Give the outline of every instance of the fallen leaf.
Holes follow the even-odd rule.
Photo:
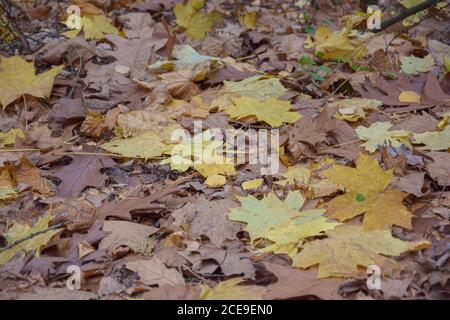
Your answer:
[[[188,233],[193,239],[197,239],[202,236],[206,236],[210,242],[220,248],[226,240],[234,240],[237,238],[237,234],[242,228],[242,224],[230,221],[227,218],[230,209],[236,207],[237,205],[234,201],[226,200],[227,199],[219,200],[209,201],[202,195],[198,200],[172,212],[172,216],[175,220],[174,224],[177,226],[189,225]]]
[[[244,190],[249,190],[256,189],[263,184],[263,179],[254,179],[252,180],[244,181],[242,184],[243,191]]]
[[[101,148],[113,153],[132,158],[140,158],[151,159],[162,155],[168,152],[172,149],[171,145],[165,143],[159,135],[153,131],[146,131],[136,136],[131,138],[121,139],[115,139],[105,144],[101,145]]]
[[[363,145],[365,149],[372,153],[376,151],[380,147],[387,145],[391,145],[394,147],[398,147],[402,144],[412,149],[412,147],[409,141],[409,133],[404,130],[389,130],[392,126],[390,122],[375,122],[370,127],[358,126],[355,130],[359,138],[366,141]]]
[[[105,177],[100,171],[103,167],[115,164],[109,157],[99,157],[94,153],[91,155],[75,155],[71,156],[72,160],[70,164],[59,169],[52,175],[62,181],[58,187],[58,194],[63,197],[74,198],[78,196],[82,190],[89,186],[94,187],[100,187],[104,183]],[[77,178],[73,179],[75,175]]]
[[[412,215],[404,206],[402,201],[408,194],[393,190],[386,190],[392,179],[393,175],[392,170],[384,171],[379,166],[377,161],[361,153],[356,162],[356,168],[352,168],[336,165],[323,172],[324,176],[336,184],[345,188],[346,193],[335,198],[326,204],[331,213],[330,216],[341,221],[345,221],[363,213],[364,215],[363,225],[365,230],[378,230],[389,229],[393,224],[408,229],[412,229],[411,221]]]
[[[10,248],[0,251],[0,266],[4,264],[14,257],[18,253],[24,254],[34,250],[35,257],[39,257],[42,247],[45,247],[52,237],[62,231],[64,229],[62,228],[45,231],[48,229],[50,221],[54,218],[50,214],[41,217],[32,227],[27,224],[14,223],[6,232],[4,236],[8,244],[12,244],[18,241],[21,241]],[[30,237],[29,239],[22,241],[28,237]]]
[[[204,0],[188,0],[187,4],[179,3],[175,5],[174,12],[176,18],[176,22],[178,25],[187,29],[187,35],[192,38],[201,40],[205,38],[205,33],[212,27],[214,23],[220,19],[220,14],[216,11],[205,13],[199,13],[198,10],[204,7]]]
[[[326,300],[336,300],[341,299],[338,293],[339,286],[342,281],[338,279],[317,279],[317,270],[301,270],[287,266],[278,265],[273,263],[265,263],[264,266],[278,278],[277,282],[270,284],[265,288],[269,291],[262,297],[265,299],[275,299],[279,300],[283,299],[294,299],[307,298],[311,296]]]
[[[110,233],[99,243],[99,249],[115,250],[118,246],[127,246],[135,252],[138,253],[148,253],[148,237],[155,233],[159,230],[158,229],[150,226],[124,221],[104,221],[103,227],[103,231]]]
[[[14,144],[17,137],[24,139],[26,137],[25,136],[22,130],[18,128],[14,128],[12,129],[11,129],[7,132],[6,133],[0,132],[0,141],[4,146],[12,145]]]
[[[149,286],[154,285],[160,285],[158,286],[169,285],[176,286],[185,284],[182,276],[177,270],[166,267],[162,261],[155,257],[151,257],[150,259],[146,260],[145,259],[128,262],[125,264],[126,268],[137,273],[142,283]]]
[[[426,167],[431,176],[438,184],[442,186],[446,186],[450,185],[450,154],[446,152],[430,152],[426,154],[431,157],[433,161],[428,162]]]
[[[51,69],[36,76],[33,62],[28,62],[19,56],[14,56],[10,57],[0,57],[0,102],[3,106],[3,110],[11,103],[18,98],[25,95],[29,95],[40,98],[46,98],[50,97],[56,75],[62,71],[64,67],[63,65],[58,66]]]
[[[314,265],[319,265],[318,278],[339,277],[343,277],[348,278],[360,275],[361,273],[358,267],[367,267],[374,264],[379,266],[383,269],[394,262],[384,256],[397,257],[408,251],[415,251],[428,248],[432,245],[428,241],[412,242],[407,242],[392,237],[390,230],[377,230],[368,232],[363,230],[362,226],[346,225],[326,232],[328,238],[321,240],[315,240],[304,245],[303,249],[293,260],[293,266],[304,269]]]
[[[84,32],[84,35],[87,40],[99,40],[104,38],[106,34],[119,34],[119,32],[110,22],[108,18],[103,15],[94,15],[90,16],[85,16],[81,17],[81,29],[76,29],[63,33],[63,35],[69,38],[75,38],[81,30]]]
[[[223,110],[230,106],[234,106],[232,98],[237,98],[241,96],[252,97],[258,99],[261,103],[271,98],[277,98],[284,94],[286,90],[278,78],[270,77],[265,77],[258,75],[256,75],[243,80],[235,82],[231,81],[224,81],[223,87],[218,91],[219,97],[213,100],[210,107],[217,107],[221,110]]]
[[[410,103],[420,103],[421,101],[421,96],[417,93],[414,91],[402,91],[399,96],[398,98],[399,102]]]
[[[417,144],[423,144],[426,146],[421,149],[436,151],[442,150],[446,150],[450,148],[450,126],[447,126],[444,130],[440,131],[429,132],[421,133],[417,133],[413,135],[415,141],[412,143]]]
[[[28,186],[30,186],[32,191],[42,195],[51,195],[51,190],[50,183],[45,179],[41,177],[39,169],[34,166],[26,157],[23,157],[19,165],[12,168],[12,174],[17,184],[22,184]]]
[[[17,193],[12,180],[11,177],[9,170],[6,168],[0,168],[0,201],[7,200],[12,200],[16,198],[17,197]]]
[[[378,100],[372,99],[357,98],[353,98],[349,99],[338,100],[328,104],[328,107],[336,107],[338,111],[334,114],[334,118],[341,120],[353,121],[357,121],[366,117],[365,110],[375,110],[382,105],[382,102]]]
[[[431,71],[434,67],[434,60],[431,54],[429,54],[423,58],[419,58],[414,56],[405,57],[405,56],[400,57],[401,65],[401,69],[404,73],[412,75],[416,75],[420,73],[425,73]]]
[[[278,127],[285,123],[292,123],[302,118],[300,114],[294,111],[290,111],[291,105],[289,101],[282,101],[275,98],[271,98],[261,103],[257,98],[246,96],[237,98],[233,99],[234,105],[227,108],[225,111],[232,119],[244,120],[253,118],[254,116],[257,120],[265,122],[273,127]]]
[[[324,59],[332,59],[344,61],[357,61],[363,58],[367,55],[367,50],[361,41],[357,40],[352,40],[349,36],[351,31],[345,28],[340,31],[331,32],[325,25],[317,29],[314,37],[315,39],[314,44],[316,57],[317,56]]]
[[[212,175],[208,176],[205,182],[206,185],[211,188],[215,188],[222,187],[226,182],[226,177],[225,177],[222,175],[215,174],[217,175]]]
[[[244,280],[241,278],[235,278],[220,282],[212,288],[204,285],[200,285],[202,291],[200,296],[200,300],[261,300],[263,295],[266,293],[266,289],[264,287],[252,286],[242,286],[238,285]]]

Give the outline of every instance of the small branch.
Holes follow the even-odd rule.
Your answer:
[[[431,6],[435,5],[440,0],[427,0],[414,6],[401,11],[400,13],[392,17],[381,22],[381,24],[380,29],[375,29],[369,31],[375,32],[379,32],[404,19],[416,13],[426,9]]]
[[[39,235],[47,232],[53,230],[58,229],[72,223],[72,221],[66,221],[47,228],[43,230],[33,233],[26,237],[18,240],[6,246],[7,247],[0,248],[0,253],[1,253],[18,245]]]

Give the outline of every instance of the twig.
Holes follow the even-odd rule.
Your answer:
[[[440,0],[427,0],[423,2],[411,7],[401,11],[400,13],[392,17],[381,22],[380,29],[373,29],[369,31],[375,32],[379,32],[404,19],[421,11],[426,9],[431,6],[435,5]]]

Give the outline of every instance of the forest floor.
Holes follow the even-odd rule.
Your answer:
[[[243,1],[221,0],[109,0],[37,1],[0,0],[0,239],[0,299],[448,299],[450,294],[450,25],[448,2],[443,1],[377,33],[367,29],[378,20],[357,1]],[[380,2],[382,21],[422,1],[390,0]]]

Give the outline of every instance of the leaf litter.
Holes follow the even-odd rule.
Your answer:
[[[73,4],[80,7],[81,16],[62,15],[58,4],[39,0],[12,7],[13,21],[0,28],[0,241],[0,299],[8,299],[248,299],[448,299],[450,292],[449,226],[450,210],[450,143],[449,38],[445,36],[449,9],[427,10],[380,33],[369,33],[358,1],[344,1],[340,10],[330,9],[330,3],[287,1],[280,6],[277,1],[255,2],[237,5],[232,1],[134,1],[106,2],[91,0],[59,1],[64,9]],[[246,139],[255,131],[265,132],[277,129],[278,141],[272,151],[280,167],[274,172],[265,171],[247,160],[261,151],[248,147],[230,152],[234,160],[242,156],[243,162],[226,162],[210,150],[230,147],[230,141],[243,134]],[[71,264],[79,267],[83,275],[80,291],[72,292],[64,288]],[[380,266],[383,288],[371,291],[365,284],[367,267]],[[385,1],[385,9],[397,11],[413,6],[409,1]],[[213,140],[215,128],[229,140]],[[1,18],[12,19],[1,11]],[[181,139],[182,133],[192,140]]]

